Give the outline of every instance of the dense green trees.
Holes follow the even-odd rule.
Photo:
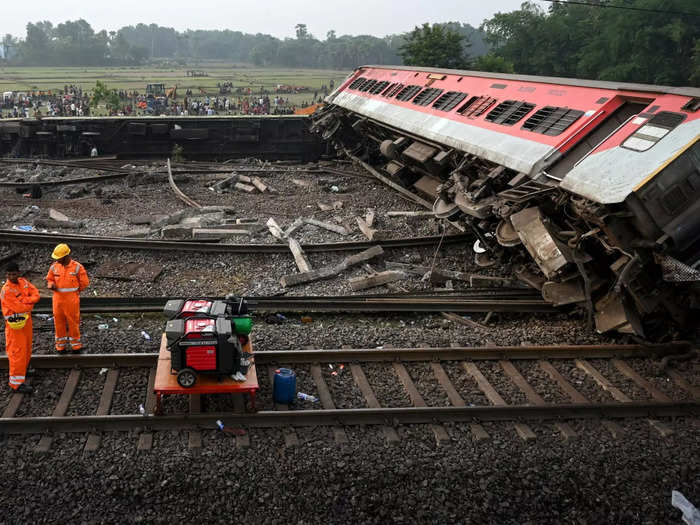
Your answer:
[[[404,36],[405,41],[398,51],[405,65],[414,66],[422,66],[458,69],[467,67],[469,62],[464,49],[469,46],[463,35],[441,24],[431,24],[426,23]]]
[[[479,29],[457,22],[419,26],[410,33],[383,37],[338,35],[330,30],[323,40],[317,39],[303,22],[295,26],[295,38],[280,39],[264,34],[250,34],[228,30],[189,30],[181,32],[154,24],[127,26],[115,32],[95,32],[85,20],[68,21],[54,27],[50,22],[29,23],[24,41],[6,34],[0,46],[14,63],[32,65],[136,65],[150,59],[196,60],[213,59],[268,66],[350,69],[363,64],[401,64],[441,67],[462,68],[468,66],[478,70],[676,85],[700,85],[700,7],[697,0],[580,0],[594,5],[554,3],[546,10],[527,0],[518,10],[497,14],[485,21]]]
[[[335,31],[328,31],[325,40],[316,39],[305,23],[295,25],[295,38],[280,39],[260,33],[254,35],[230,30],[189,30],[181,32],[154,24],[140,24],[124,27],[117,31],[95,33],[85,20],[67,21],[55,27],[49,22],[27,23],[27,35],[23,41],[7,41],[15,44],[14,62],[26,65],[136,65],[150,59],[168,59],[181,60],[214,59],[268,66],[350,69],[362,64],[401,64],[399,50],[404,43],[404,35],[391,35],[383,38],[367,35],[352,36],[346,35],[338,36]],[[444,24],[446,33],[462,35],[466,47],[471,39],[476,54],[485,53],[485,45],[480,31],[466,24],[451,22]],[[436,31],[440,31],[443,26],[435,25]]]
[[[608,0],[604,2],[589,1],[593,3],[601,3],[604,7],[554,3],[547,12],[530,2],[523,3],[520,10],[497,14],[482,25],[493,48],[493,57],[484,57],[482,61],[499,58],[511,64],[517,73],[640,82],[653,84],[696,85],[700,82],[700,11],[697,0]]]

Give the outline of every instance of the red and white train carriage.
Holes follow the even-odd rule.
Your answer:
[[[436,215],[465,222],[472,228],[487,252],[477,259],[482,265],[504,255],[523,262],[517,273],[555,304],[580,303],[588,308],[600,331],[614,330],[643,334],[655,318],[664,322],[671,316],[679,325],[687,325],[697,307],[700,268],[700,89],[408,67],[368,66],[359,68],[325,100],[328,106],[314,116],[314,129],[342,150],[357,155],[409,186],[434,189]]]

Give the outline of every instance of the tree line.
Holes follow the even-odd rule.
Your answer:
[[[476,66],[486,70],[540,75],[636,82],[651,84],[696,86],[700,84],[700,7],[697,0],[585,0],[584,5],[555,2],[546,10],[530,2],[522,3],[521,9],[507,13],[499,13],[481,25],[492,48],[490,53],[476,60]]]
[[[22,39],[7,34],[2,40],[0,47],[9,63],[30,66],[127,66],[165,59],[185,63],[192,60],[212,59],[238,63],[250,63],[261,66],[350,69],[362,64],[401,64],[406,34],[390,35],[382,38],[369,35],[339,35],[330,30],[322,41],[311,34],[305,24],[295,25],[295,38],[280,39],[266,34],[251,34],[229,30],[188,30],[181,32],[154,24],[141,24],[123,27],[117,31],[95,31],[84,19],[56,24],[46,21],[27,24],[26,36]],[[471,41],[471,52],[483,53],[487,50],[480,31],[467,24],[451,22],[437,25],[448,27],[462,36],[465,43]]]
[[[544,9],[527,0],[518,10],[496,14],[477,28],[457,22],[418,26],[411,32],[383,37],[339,35],[330,30],[322,41],[312,35],[305,24],[296,24],[294,38],[281,39],[260,33],[254,35],[230,30],[188,30],[181,32],[154,24],[129,26],[110,32],[95,32],[85,20],[67,21],[54,27],[50,22],[29,23],[24,40],[6,34],[0,47],[11,63],[26,65],[138,65],[150,60],[171,59],[184,63],[190,60],[213,59],[267,66],[349,69],[365,64],[400,64],[431,67],[472,69],[486,71],[674,85],[700,85],[700,10],[696,0],[579,0],[575,3],[559,1]]]

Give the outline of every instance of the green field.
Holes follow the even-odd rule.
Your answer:
[[[93,89],[97,80],[105,81],[109,88],[138,91],[143,94],[147,83],[164,83],[167,89],[177,85],[178,98],[182,98],[187,88],[192,89],[194,96],[205,96],[201,93],[200,88],[209,96],[218,96],[217,82],[232,82],[234,86],[250,87],[254,93],[262,86],[270,90],[281,84],[309,87],[314,90],[318,89],[334,80],[336,86],[348,75],[348,71],[259,68],[220,63],[209,63],[204,65],[200,65],[195,69],[208,73],[206,77],[187,77],[188,67],[98,67],[94,68],[74,67],[0,67],[0,91],[62,90],[66,84],[78,85],[89,92]],[[313,94],[289,95],[290,101],[297,105],[309,100]]]

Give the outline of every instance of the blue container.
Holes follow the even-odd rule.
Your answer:
[[[286,368],[283,368],[276,370],[273,383],[273,397],[275,402],[281,404],[291,404],[296,398],[296,375],[294,371]]]

